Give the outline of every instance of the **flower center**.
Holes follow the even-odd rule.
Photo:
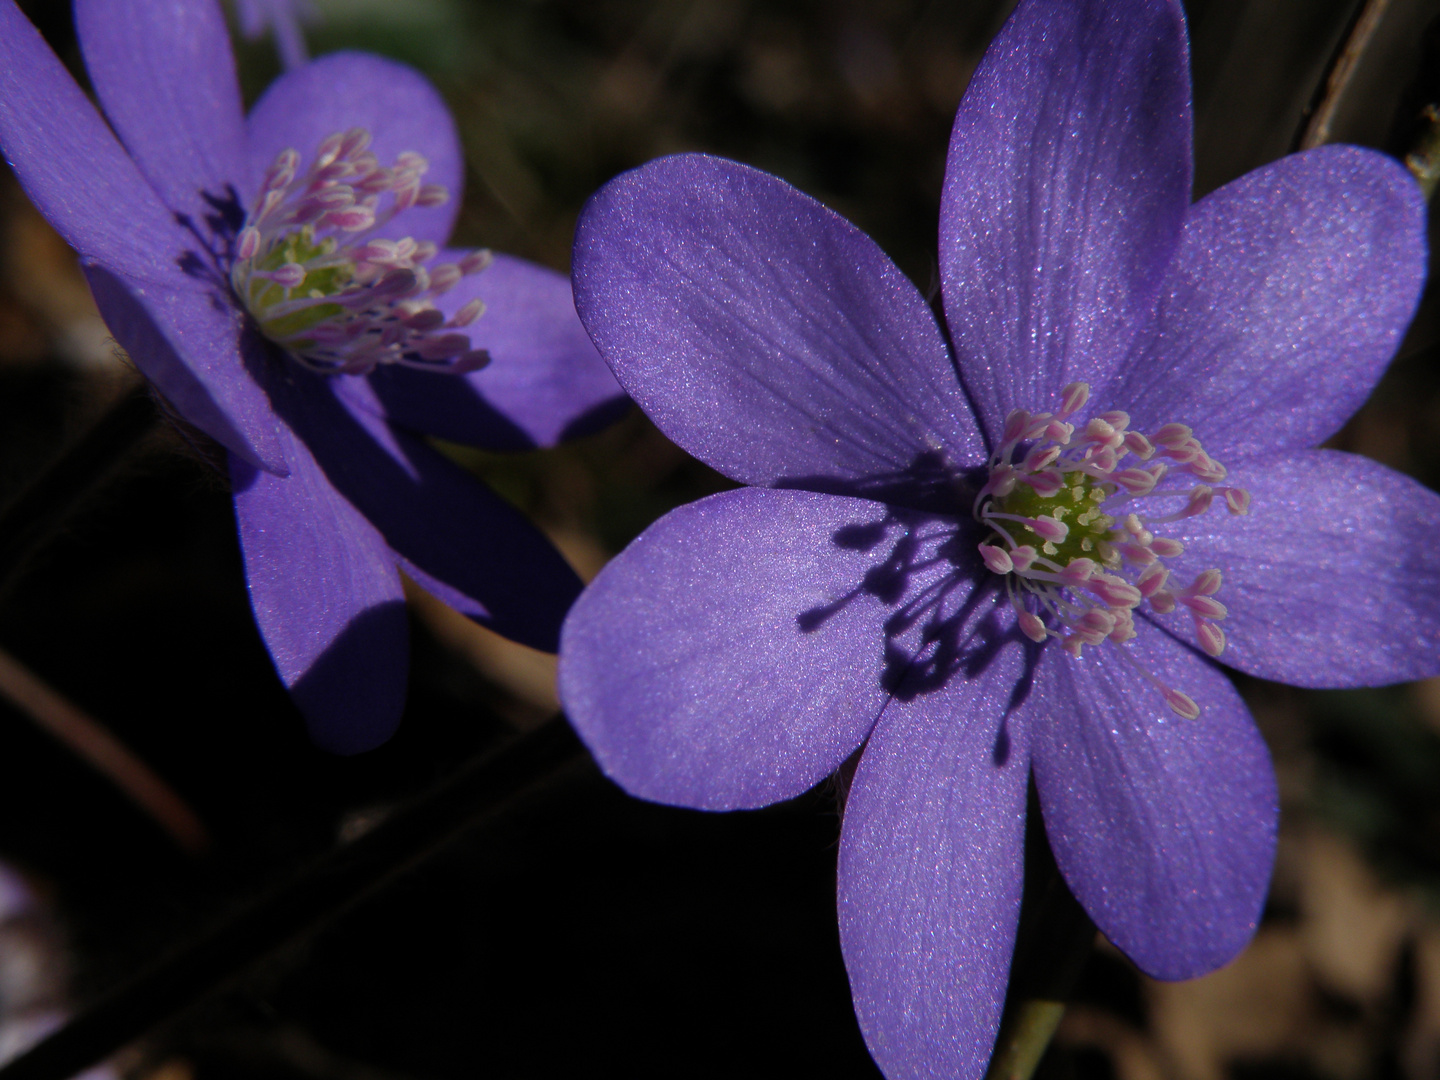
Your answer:
[[[1136,636],[1132,613],[1144,603],[1161,615],[1183,606],[1190,612],[1200,646],[1214,658],[1223,653],[1225,608],[1215,597],[1222,585],[1219,569],[1204,570],[1187,587],[1174,588],[1166,562],[1183,554],[1183,543],[1157,535],[1154,528],[1206,512],[1218,496],[1232,514],[1247,514],[1251,496],[1242,488],[1213,486],[1226,477],[1225,467],[1209,456],[1187,426],[1169,422],[1149,436],[1129,429],[1130,417],[1120,410],[1094,415],[1080,428],[1068,421],[1089,399],[1089,386],[1078,382],[1063,389],[1061,409],[1055,413],[1012,412],[989,464],[989,478],[976,499],[975,516],[992,531],[978,547],[989,570],[1006,577],[1007,590],[1023,633],[1038,643],[1054,636],[1077,659],[1085,646],[1110,642],[1120,646]],[[1185,692],[1166,686],[1125,650],[1121,652],[1158,689],[1174,712],[1190,720],[1198,716],[1201,709]],[[1160,512],[1141,512],[1142,500],[1162,500]],[[1159,455],[1172,461],[1142,465]]]
[[[300,173],[301,157],[294,149],[280,153],[267,172],[260,194],[239,234],[231,278],[233,288],[265,334],[309,368],[325,373],[364,374],[384,363],[461,375],[484,366],[490,358],[461,331],[483,313],[483,302],[474,298],[448,318],[433,303],[465,276],[481,272],[493,259],[488,251],[471,252],[453,263],[431,264],[439,249],[429,241],[379,239],[374,233],[411,207],[441,205],[450,197],[444,185],[421,183],[429,163],[417,153],[403,153],[387,168],[369,150],[370,132],[358,128],[324,138],[306,172]]]

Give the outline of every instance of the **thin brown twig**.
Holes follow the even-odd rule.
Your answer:
[[[166,782],[98,722],[50,686],[9,653],[0,648],[0,695],[103,775],[163,829],[181,849],[193,855],[203,852],[210,844],[209,834],[196,814]]]
[[[1309,120],[1297,148],[1304,151],[1329,142],[1335,114],[1353,79],[1361,57],[1369,45],[1390,4],[1390,0],[1365,0],[1343,44],[1332,62],[1323,95],[1311,111]]]

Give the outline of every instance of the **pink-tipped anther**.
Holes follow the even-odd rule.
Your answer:
[[[1156,562],[1144,570],[1136,580],[1136,585],[1143,598],[1148,600],[1158,591],[1163,588],[1169,576],[1170,571],[1160,563]]]
[[[1009,553],[1001,547],[987,544],[981,544],[978,549],[986,566],[991,572],[1002,575],[1011,573],[1014,569],[1014,564]]]
[[[1157,537],[1148,545],[1151,551],[1160,558],[1177,558],[1184,553],[1185,548],[1183,543],[1172,538]]]
[[[1211,622],[1196,618],[1194,624],[1197,639],[1203,651],[1212,657],[1218,658],[1223,653],[1226,643],[1226,638],[1222,629]]]
[[[1052,420],[1046,426],[1043,433],[1044,437],[1062,447],[1068,446],[1073,435],[1074,425],[1057,420]]]
[[[1189,595],[1182,593],[1177,598],[1180,603],[1202,618],[1219,621],[1226,618],[1227,610],[1224,605],[1210,596],[1201,596]]]
[[[1012,444],[1021,440],[1028,428],[1031,420],[1031,415],[1026,411],[1017,409],[1008,414],[1001,438],[1002,444]]]
[[[1023,471],[1033,473],[1046,469],[1058,459],[1062,451],[1061,447],[1053,445],[1047,446],[1040,444],[1031,449],[1022,462],[1020,467]]]
[[[1148,460],[1155,454],[1155,447],[1142,433],[1135,431],[1130,431],[1125,434],[1124,444],[1129,451],[1141,460]]]
[[[1186,445],[1191,439],[1192,431],[1188,426],[1176,423],[1170,423],[1164,425],[1150,437],[1151,442],[1158,447],[1169,450],[1173,450]]]
[[[1090,608],[1079,619],[1070,624],[1075,633],[1094,639],[1086,643],[1098,644],[1114,630],[1116,623],[1116,616],[1109,611],[1097,608]]]
[[[1043,621],[1033,613],[1022,609],[1018,613],[1018,623],[1021,630],[1030,640],[1039,643],[1046,641],[1048,635]]]
[[[1048,517],[1026,519],[1026,525],[1038,536],[1044,540],[1053,543],[1063,542],[1069,534],[1069,528],[1064,522]]]
[[[1064,475],[1051,469],[1031,475],[1018,477],[1034,489],[1037,494],[1043,499],[1053,498],[1065,485]]]
[[[1139,588],[1113,575],[1103,574],[1094,576],[1086,583],[1086,587],[1107,606],[1113,608],[1133,608],[1143,600]]]
[[[1157,478],[1151,471],[1135,467],[1117,471],[1112,474],[1110,479],[1132,495],[1142,495],[1149,494],[1154,488],[1157,482]]]
[[[1065,386],[1061,392],[1061,406],[1057,417],[1062,420],[1067,419],[1087,403],[1090,392],[1088,384],[1081,382],[1075,382]]]
[[[1231,487],[1224,489],[1224,498],[1228,511],[1234,515],[1243,515],[1248,514],[1251,501],[1250,493],[1244,489]]]
[[[1199,717],[1201,710],[1197,703],[1183,692],[1172,688],[1165,688],[1163,692],[1166,703],[1177,715],[1187,720],[1194,720]]]
[[[1128,427],[1131,419],[1129,413],[1121,410],[1112,410],[1100,414],[1100,418],[1110,425],[1119,433],[1124,433]]]
[[[1039,555],[1031,545],[1022,545],[1010,550],[1009,554],[1012,562],[1013,569],[1018,572],[1028,571],[1037,562]]]
[[[1223,581],[1222,572],[1217,568],[1211,568],[1198,574],[1192,583],[1185,591],[1186,595],[1199,596],[1212,596],[1218,593]]]

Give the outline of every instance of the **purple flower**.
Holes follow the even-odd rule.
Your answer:
[[[564,276],[507,256],[439,250],[454,220],[464,164],[453,123],[436,91],[414,70],[358,52],[329,55],[282,77],[243,115],[223,17],[215,0],[77,0],[76,21],[82,52],[109,127],[11,0],[0,0],[0,145],[33,202],[80,255],[100,310],[120,345],[181,416],[227,448],[252,606],[277,668],[320,744],[346,753],[375,746],[394,730],[404,701],[408,648],[400,570],[457,608],[512,639],[554,649],[561,619],[580,587],[573,572],[531,523],[423,442],[419,432],[503,450],[547,443],[601,421],[621,395],[577,320]]]
[[[273,31],[282,62],[287,70],[299,67],[307,61],[308,54],[301,25],[302,21],[313,21],[316,17],[314,6],[307,0],[235,0],[242,35],[249,40],[257,40],[269,30]]]
[[[979,67],[956,116],[943,194],[939,244],[948,339],[920,294],[865,234],[777,178],[699,154],[661,159],[616,179],[593,197],[580,222],[573,270],[579,314],[622,385],[671,439],[744,486],[664,516],[603,571],[573,609],[562,632],[561,693],[571,718],[605,770],[633,795],[718,811],[795,797],[863,748],[845,809],[838,873],[840,935],[858,1017],[871,1051],[889,1077],[978,1077],[996,1033],[1017,922],[1027,782],[1032,770],[1051,846],[1069,886],[1099,927],[1147,973],[1170,980],[1202,974],[1230,960],[1253,935],[1272,867],[1278,800],[1269,756],[1244,705],[1211,656],[1258,676],[1309,686],[1377,685],[1440,671],[1440,497],[1364,458],[1310,448],[1337,430],[1381,375],[1419,298],[1425,263],[1422,196],[1395,161],[1358,148],[1327,147],[1262,168],[1191,206],[1190,92],[1183,16],[1177,0],[1023,0]]]

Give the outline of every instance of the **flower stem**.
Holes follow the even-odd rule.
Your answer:
[[[996,1045],[987,1074],[987,1080],[1029,1080],[1038,1066],[1063,1016],[1066,1006],[1063,1001],[1032,999],[1021,1002],[1007,1018]]]
[[[1029,1080],[1043,1058],[1093,948],[1097,928],[1071,894],[1056,865],[1044,834],[1038,803],[1033,791],[1027,823],[1025,886],[1006,1006],[986,1080]]]
[[[105,414],[81,437],[0,512],[0,595],[4,594],[17,577],[26,558],[46,540],[142,439],[156,427],[156,410],[144,382],[137,382],[122,390]]]
[[[564,717],[559,717],[466,766],[458,774],[400,808],[357,839],[337,847],[294,878],[178,948],[89,1006],[63,1026],[0,1069],[0,1080],[65,1080],[101,1061],[163,1021],[239,975],[281,947],[310,933],[471,830],[522,804],[549,785],[588,767],[588,758]]]
[[[1358,7],[1348,30],[1328,69],[1326,80],[1307,114],[1308,120],[1296,145],[1297,150],[1310,149],[1329,142],[1336,113],[1352,81],[1362,56],[1372,40],[1390,4],[1390,0],[1365,0]]]

